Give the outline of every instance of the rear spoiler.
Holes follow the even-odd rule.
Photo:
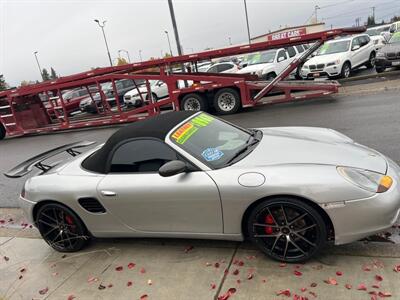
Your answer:
[[[35,167],[39,169],[44,173],[45,173],[55,166],[58,163],[52,164],[44,164],[43,161],[52,157],[65,151],[72,156],[75,156],[81,153],[75,150],[75,149],[89,146],[94,144],[97,142],[89,141],[79,141],[81,142],[76,142],[64,145],[47,151],[37,155],[21,163],[4,174],[6,177],[13,178],[18,178],[24,176],[32,171],[32,168]]]

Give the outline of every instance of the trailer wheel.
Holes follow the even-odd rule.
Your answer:
[[[216,93],[214,97],[214,106],[217,112],[224,115],[228,114],[232,114],[237,112],[241,106],[241,101],[239,93],[235,90],[231,88],[223,88]]]
[[[182,99],[181,104],[181,109],[185,111],[207,111],[207,104],[206,100],[202,95],[195,93],[185,95]]]
[[[6,135],[6,131],[3,125],[0,123],[0,140],[4,139],[5,135]]]

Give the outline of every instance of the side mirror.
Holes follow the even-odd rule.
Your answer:
[[[244,63],[240,66],[243,68],[247,67],[248,63]]]
[[[354,51],[360,49],[360,45],[355,45],[352,47],[352,51]]]
[[[160,167],[159,171],[159,175],[163,177],[168,177],[173,176],[178,174],[183,173],[187,170],[187,167],[185,163],[179,160],[174,160],[164,164],[164,165]]]
[[[280,62],[286,59],[282,56],[277,58],[279,59],[276,61]]]
[[[391,28],[389,32],[392,34],[396,31],[395,30],[394,28]]]

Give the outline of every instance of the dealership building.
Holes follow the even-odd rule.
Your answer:
[[[325,23],[314,23],[316,24],[311,24],[293,27],[290,27],[282,28],[278,30],[272,32],[251,38],[251,42],[253,43],[258,42],[262,42],[267,41],[276,40],[289,37],[294,37],[317,32],[324,31],[325,29]]]

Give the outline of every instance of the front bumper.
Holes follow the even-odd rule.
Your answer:
[[[133,97],[127,98],[128,97],[124,98],[124,101],[125,105],[130,106],[138,107],[141,106],[142,102],[141,98],[139,97]]]
[[[340,65],[335,65],[331,66],[325,66],[324,68],[320,69],[308,69],[302,68],[300,73],[301,77],[305,78],[309,78],[330,77],[334,77],[339,76],[341,72],[341,68]]]
[[[393,180],[392,186],[387,192],[375,194],[369,198],[345,201],[337,205],[332,205],[330,208],[324,207],[333,222],[335,233],[335,245],[343,244],[353,242],[388,229],[397,221],[400,215],[400,167],[388,158],[388,168],[387,175],[391,176]]]
[[[376,66],[378,67],[385,68],[396,67],[400,67],[400,59],[390,60],[386,58],[376,58]]]

